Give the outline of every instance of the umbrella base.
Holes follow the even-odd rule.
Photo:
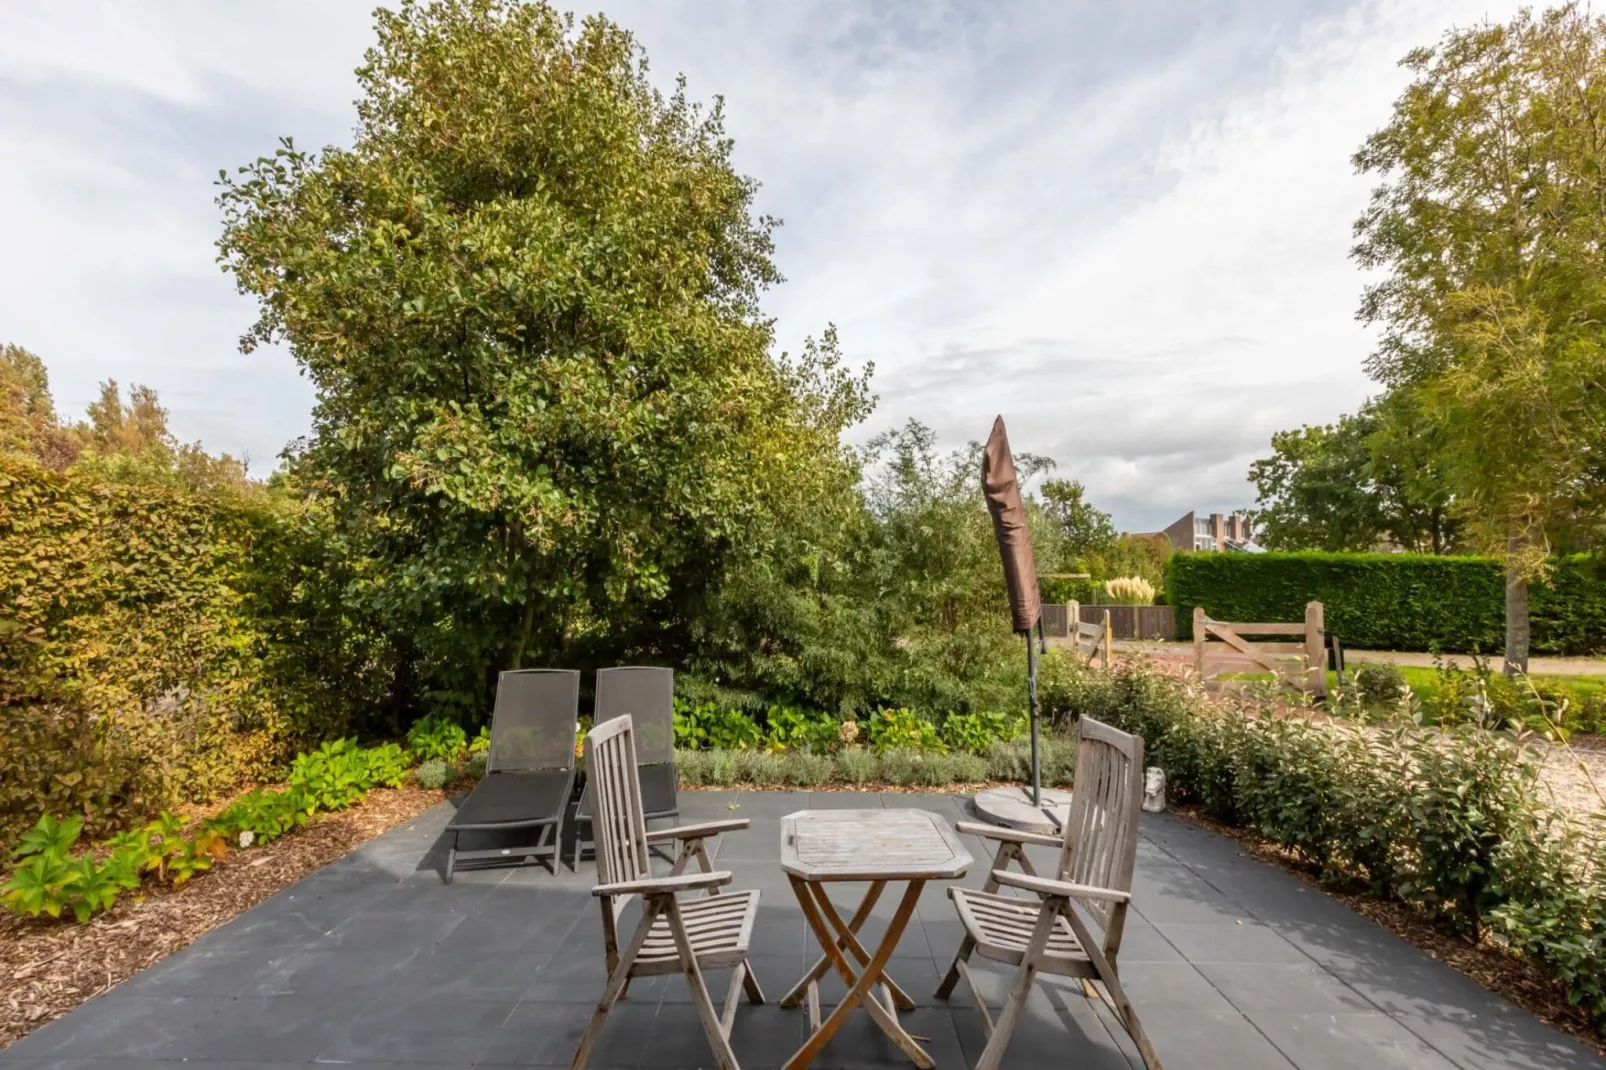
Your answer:
[[[1057,835],[1069,818],[1071,793],[1057,789],[1043,788],[1041,792],[1043,807],[1052,813],[1058,824],[1040,809],[1033,806],[1030,787],[1007,787],[986,790],[974,796],[973,803],[978,816],[991,823],[1023,831]]]

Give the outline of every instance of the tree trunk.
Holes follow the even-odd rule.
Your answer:
[[[1529,587],[1527,580],[1515,572],[1508,563],[1506,576],[1505,619],[1505,671],[1507,675],[1526,674],[1528,670],[1530,640]],[[1513,551],[1519,546],[1519,539],[1513,536],[1509,545]]]

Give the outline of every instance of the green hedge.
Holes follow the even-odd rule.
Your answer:
[[[1504,644],[1504,582],[1498,561],[1467,556],[1298,552],[1248,555],[1233,553],[1178,553],[1168,563],[1166,587],[1177,610],[1179,638],[1191,639],[1193,607],[1202,606],[1215,620],[1268,622],[1301,620],[1308,601],[1323,602],[1327,629],[1350,647],[1424,651],[1435,647],[1450,652],[1498,652]],[[1596,561],[1584,556],[1558,560],[1551,585],[1535,585],[1531,592],[1532,646],[1534,653],[1572,655],[1606,652],[1606,582]]]

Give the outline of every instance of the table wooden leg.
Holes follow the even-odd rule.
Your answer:
[[[805,916],[831,961],[849,987],[844,998],[785,1066],[785,1070],[801,1070],[813,1060],[842,1026],[853,1009],[862,1004],[871,1017],[921,1070],[933,1070],[934,1061],[898,1023],[891,1009],[881,1004],[871,989],[884,980],[883,971],[915,910],[925,881],[916,879],[910,882],[881,942],[861,973],[855,977],[824,917],[817,900],[826,898],[823,886],[793,877],[792,884]]]
[[[871,958],[858,939],[857,934],[869,912],[861,906],[850,922],[844,923],[838,911],[827,895],[821,894],[818,899],[820,909],[825,918],[838,933],[838,946],[845,947],[858,961],[862,967],[867,965]],[[883,974],[882,980],[890,991],[891,997],[886,1004],[889,1008],[895,1005],[898,1009],[909,1011],[915,1009],[915,1002],[896,983],[892,978]]]
[[[831,957],[823,954],[809,971],[780,1002],[781,1007],[790,1009],[802,1001],[808,989],[825,975],[831,969]],[[863,924],[883,892],[886,881],[872,882],[865,896],[848,924],[854,932]],[[809,894],[803,886],[806,882],[794,878],[792,884],[801,905]],[[816,933],[823,949],[828,938]],[[840,939],[836,939],[836,947],[844,946]],[[807,916],[807,905],[804,909]],[[861,958],[861,962],[868,960]]]

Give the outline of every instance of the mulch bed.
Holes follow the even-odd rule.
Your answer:
[[[1606,1033],[1595,1026],[1585,1012],[1567,1002],[1564,989],[1529,962],[1488,938],[1478,941],[1447,934],[1410,907],[1364,894],[1344,893],[1321,883],[1311,868],[1290,851],[1262,839],[1252,832],[1224,825],[1187,806],[1172,809],[1177,815],[1235,841],[1248,853],[1291,874],[1313,888],[1341,902],[1437,960],[1439,960],[1543,1020],[1573,1036],[1601,1054],[1606,1055]]]
[[[83,926],[66,919],[31,919],[0,912],[0,1049],[157,962],[315,870],[445,799],[444,791],[373,789],[361,803],[347,810],[315,816],[306,827],[266,845],[232,853],[180,889],[151,885],[136,895],[126,893],[116,907]]]

